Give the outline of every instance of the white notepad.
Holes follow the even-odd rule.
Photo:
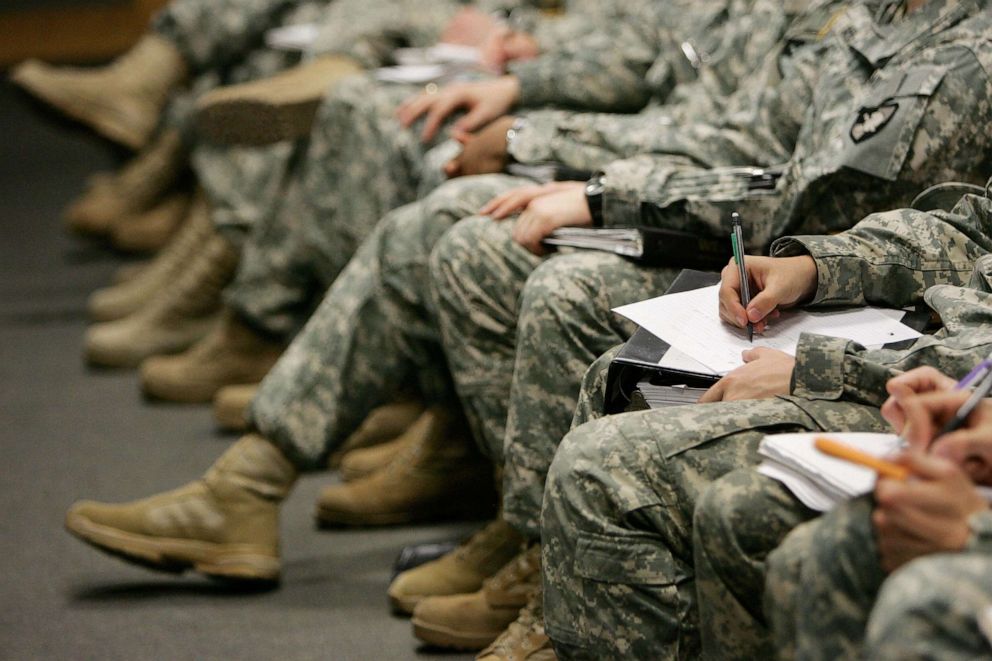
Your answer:
[[[806,506],[816,511],[829,511],[841,503],[873,491],[877,476],[873,470],[851,462],[824,454],[814,447],[815,438],[826,436],[869,454],[879,457],[889,456],[899,451],[901,443],[895,434],[867,433],[799,433],[764,436],[758,451],[765,459],[758,469],[760,473],[781,482]]]
[[[866,346],[877,346],[919,337],[920,333],[894,319],[902,311],[881,311],[875,308],[861,308],[828,312],[801,310],[783,312],[780,318],[771,322],[764,333],[755,334],[753,343],[749,342],[745,331],[724,323],[719,318],[718,298],[719,284],[709,287],[663,296],[616,308],[615,312],[633,321],[695,361],[701,363],[714,373],[725,374],[743,363],[741,352],[756,347],[773,348],[794,355],[801,333],[813,333],[849,339]]]

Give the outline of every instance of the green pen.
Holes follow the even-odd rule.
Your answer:
[[[738,212],[733,212],[731,216],[732,220],[732,231],[731,235],[732,249],[735,262],[738,267],[741,286],[740,290],[741,294],[741,303],[746,312],[750,299],[749,282],[744,260],[744,246],[742,232],[741,218]],[[748,340],[753,343],[753,324],[748,320],[747,326]]]

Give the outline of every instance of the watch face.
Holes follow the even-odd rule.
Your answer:
[[[595,196],[602,195],[605,189],[604,183],[601,180],[597,179],[587,183],[585,189],[586,196]]]

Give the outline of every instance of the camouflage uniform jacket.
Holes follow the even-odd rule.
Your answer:
[[[584,30],[573,24],[571,38],[535,60],[517,62],[508,67],[520,83],[519,105],[524,107],[553,106],[597,111],[632,112],[641,109],[653,96],[668,96],[678,77],[695,78],[695,72],[683,64],[686,60],[681,46],[688,34],[704,32],[699,25],[714,28],[726,20],[729,0],[700,3],[693,0],[627,0],[608,5],[599,12],[584,13],[588,27]]]
[[[804,44],[820,40],[839,9],[847,3],[843,0],[818,0],[812,3],[775,0],[732,0],[723,12],[706,15],[672,36],[685,38],[681,44],[660,51],[644,82],[652,95],[647,107],[636,115],[596,115],[558,110],[541,110],[525,112],[526,123],[509,147],[509,151],[518,163],[558,162],[580,169],[598,169],[610,161],[642,154],[659,127],[689,122],[717,121],[728,108],[748,103],[749,96],[762,88],[776,84],[782,64],[779,59],[787,59]],[[741,80],[747,80],[747,84],[737,91]]]
[[[792,59],[780,85],[767,89],[748,113],[733,113],[717,126],[695,125],[657,131],[652,148],[665,145],[661,155],[646,154],[607,166],[603,211],[606,226],[652,225],[724,236],[730,212],[739,209],[747,222],[746,241],[750,250],[764,251],[775,237],[798,231],[823,234],[845,229],[873,211],[908,206],[915,194],[935,181],[975,181],[975,173],[987,170],[990,135],[972,128],[986,126],[992,117],[992,91],[988,68],[992,64],[991,19],[982,0],[930,0],[918,11],[893,22],[871,21],[867,6],[857,4],[845,13],[846,27],[834,30],[827,39]],[[790,154],[771,190],[754,185],[754,166],[772,166],[768,158],[783,153]],[[740,166],[708,168],[713,161]]]
[[[844,339],[808,334],[802,336],[797,351],[790,399],[816,419],[838,400],[880,406],[886,397],[885,382],[902,371],[926,364],[953,376],[961,376],[992,352],[992,201],[985,196],[966,195],[951,212],[894,211],[872,215],[847,232],[829,237],[795,237],[777,241],[772,248],[777,257],[808,253],[817,261],[819,284],[813,305],[848,304],[902,306],[922,300],[939,317],[943,325],[934,335],[925,335],[904,349],[868,349]]]

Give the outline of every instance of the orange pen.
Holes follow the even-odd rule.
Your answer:
[[[909,470],[905,467],[869,454],[835,440],[823,437],[815,439],[814,443],[816,448],[825,454],[867,467],[875,471],[881,476],[898,480],[906,480],[910,474]]]

